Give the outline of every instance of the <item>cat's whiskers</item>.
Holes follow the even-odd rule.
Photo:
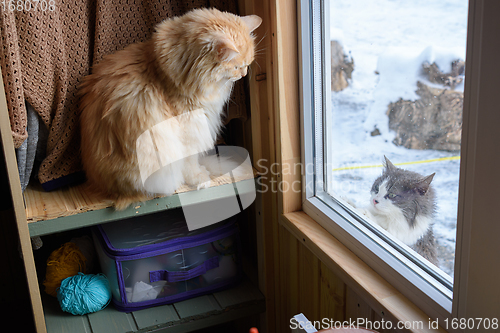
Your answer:
[[[257,52],[267,48],[270,44],[269,43],[262,48],[258,48],[258,47],[263,40],[268,36],[268,35],[267,31],[260,40],[255,45],[255,52]]]
[[[267,50],[269,45],[264,46],[262,48],[256,49],[255,49],[254,53],[259,55],[263,53],[263,51],[266,51]]]
[[[255,52],[254,55],[255,58],[259,57],[266,54],[266,52],[264,52],[268,49],[266,48],[267,49],[263,49]]]
[[[260,43],[266,38],[268,33],[266,32],[268,31],[266,31],[259,41],[259,43],[258,41],[255,45],[255,47],[256,49],[258,45],[259,46]]]
[[[268,33],[266,32],[265,32],[261,39],[255,44],[254,53],[254,58],[256,58],[264,54],[267,49],[269,45],[269,44],[266,45],[260,48],[258,48],[258,47],[262,41],[266,38]],[[259,66],[260,68],[260,65]]]
[[[257,61],[254,61],[255,64],[259,67],[259,71],[262,71],[262,69],[260,65]],[[251,67],[248,68],[251,70]]]

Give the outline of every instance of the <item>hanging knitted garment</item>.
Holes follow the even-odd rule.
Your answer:
[[[42,0],[54,6],[38,6],[38,10],[20,11],[0,7],[0,31],[1,37],[0,60],[15,148],[20,147],[28,135],[26,130],[27,120],[26,101],[33,106],[49,133],[47,141],[46,156],[38,170],[38,178],[45,190],[50,190],[78,182],[84,179],[80,161],[79,124],[77,88],[82,78],[90,73],[92,64],[96,63],[105,55],[122,49],[131,43],[143,41],[150,37],[156,24],[168,17],[181,15],[192,9],[200,7],[213,7],[230,12],[237,13],[237,0],[201,0],[179,1],[151,0]],[[246,118],[245,96],[243,81],[236,85],[227,110],[226,124],[232,118]]]

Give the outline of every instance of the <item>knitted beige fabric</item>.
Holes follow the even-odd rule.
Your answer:
[[[90,72],[91,65],[98,62],[105,55],[122,49],[129,44],[145,40],[150,37],[156,24],[168,17],[177,16],[197,7],[213,7],[226,11],[237,13],[236,0],[200,0],[180,1],[158,0],[53,0],[52,12],[49,8],[26,11],[9,10],[0,6],[0,23],[1,35],[0,62],[8,105],[14,144],[18,148],[27,137],[26,127],[27,121],[25,99],[29,102],[40,116],[49,131],[47,146],[47,155],[40,168],[38,176],[42,184],[50,182],[75,173],[81,170],[79,132],[78,100],[76,96],[77,88],[82,78]],[[245,94],[242,82],[236,85],[227,110],[227,121],[234,118],[246,118]],[[66,182],[59,182],[62,186]]]

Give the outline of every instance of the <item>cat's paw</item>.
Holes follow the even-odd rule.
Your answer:
[[[198,183],[197,190],[199,190],[205,188],[209,188],[211,184],[211,181],[210,180],[199,184]]]
[[[191,186],[196,186],[198,190],[202,188],[206,188],[210,187],[211,179],[207,170],[204,166],[200,166],[200,167],[197,173],[193,173],[186,175],[185,174],[186,183]]]
[[[364,208],[357,208],[357,212],[365,216],[366,217],[370,220],[375,221],[375,219],[371,212],[368,209]]]

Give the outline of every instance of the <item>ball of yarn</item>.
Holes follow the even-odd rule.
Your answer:
[[[69,242],[64,244],[58,249],[52,252],[47,261],[46,277],[44,283],[46,293],[54,297],[57,297],[57,289],[60,285],[62,280],[74,275],[85,270],[85,263],[86,259],[76,244]]]
[[[109,283],[106,277],[102,274],[88,274],[78,273],[78,275],[66,278],[62,281],[57,293],[57,297],[62,310],[70,313],[74,315],[83,315],[101,310],[107,306],[111,299],[111,293]]]

